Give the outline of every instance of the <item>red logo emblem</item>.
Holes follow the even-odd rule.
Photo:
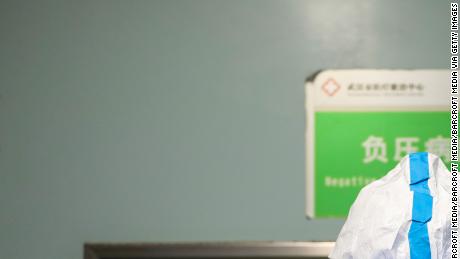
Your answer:
[[[322,85],[322,90],[329,96],[333,96],[339,91],[340,87],[340,86],[334,79],[330,78]]]

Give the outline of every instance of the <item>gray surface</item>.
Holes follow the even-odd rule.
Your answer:
[[[448,2],[433,1],[195,1],[101,1],[85,2],[1,1],[0,9],[0,258],[81,258],[83,241],[156,241],[241,240],[331,240],[336,238],[343,220],[305,220],[304,213],[304,112],[303,82],[305,77],[321,68],[445,68],[448,64]]]

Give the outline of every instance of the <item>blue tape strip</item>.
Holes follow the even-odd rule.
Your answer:
[[[428,153],[424,152],[414,153],[409,155],[410,163],[410,189],[413,193],[412,221],[408,237],[409,237],[410,257],[413,259],[431,259],[430,243],[428,233],[427,223],[431,220],[433,200],[428,185],[429,174],[428,157]]]

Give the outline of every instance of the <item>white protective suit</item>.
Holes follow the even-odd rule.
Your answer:
[[[346,259],[350,258],[359,259],[395,258],[400,259],[439,259],[450,258],[450,195],[451,175],[440,158],[430,153],[420,152],[405,156],[395,168],[382,178],[369,184],[362,189],[351,208],[347,219],[339,235],[334,248],[329,257],[333,259]]]

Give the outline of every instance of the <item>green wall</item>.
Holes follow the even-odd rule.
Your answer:
[[[444,68],[448,66],[449,50],[449,3],[438,1],[213,1],[196,0],[192,1],[28,1],[0,2],[0,258],[82,259],[82,244],[86,241],[185,241],[208,240],[334,240],[344,220],[307,220],[304,216],[304,78],[321,68]]]

